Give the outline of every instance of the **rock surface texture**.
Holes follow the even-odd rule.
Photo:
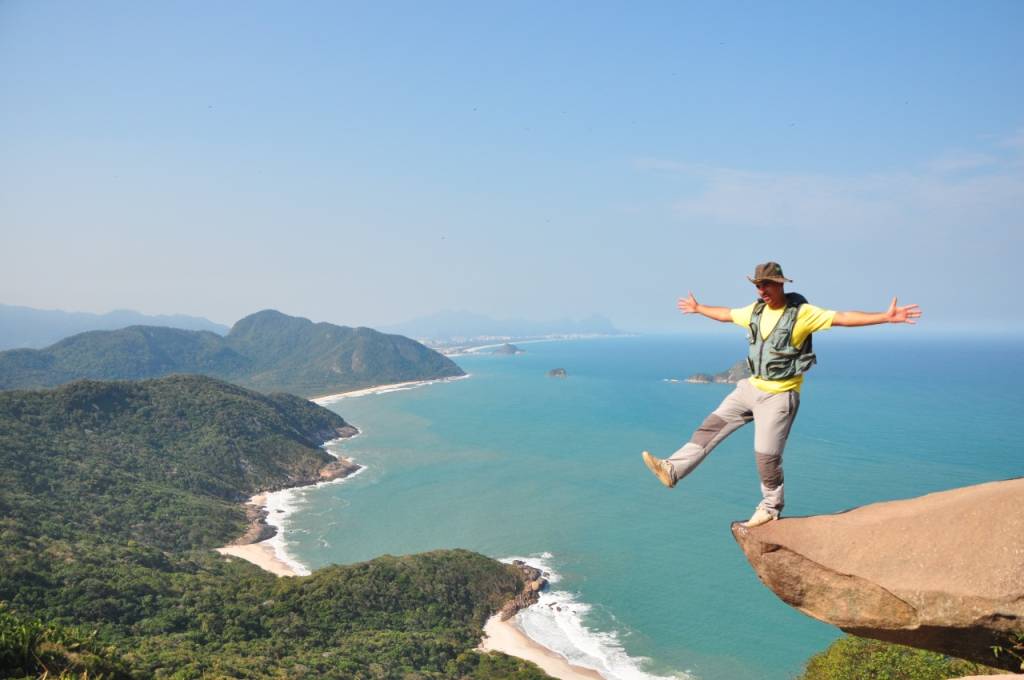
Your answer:
[[[524,587],[518,595],[503,606],[499,612],[501,622],[508,620],[521,610],[534,604],[539,601],[540,593],[548,584],[546,574],[540,570],[527,564],[520,560],[514,560],[513,565],[519,569],[524,578]]]
[[[991,646],[1013,647],[1009,636],[1024,633],[1024,477],[939,492],[912,499],[872,504],[834,515],[788,518],[751,529],[734,522],[732,532],[762,582],[787,603],[804,613],[856,635],[923,648],[1009,670],[1020,670],[1020,661],[1007,654],[993,655]]]

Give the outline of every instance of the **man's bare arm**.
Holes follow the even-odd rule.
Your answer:
[[[732,322],[731,310],[726,307],[718,307],[699,304],[694,297],[693,293],[689,292],[688,298],[680,298],[677,303],[678,309],[684,314],[690,314],[697,313],[717,321],[724,322]]]
[[[832,322],[832,326],[844,326],[848,327],[874,325],[888,323],[900,323],[915,324],[917,318],[921,317],[921,312],[917,304],[902,306],[897,306],[897,298],[894,296],[888,310],[881,312],[867,312],[853,311],[837,312]]]

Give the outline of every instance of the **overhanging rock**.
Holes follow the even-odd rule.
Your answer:
[[[731,531],[762,582],[786,603],[815,618],[853,634],[927,649],[1009,670],[1020,670],[1020,661],[1007,654],[994,655],[991,646],[1011,647],[1011,637],[1024,633],[1024,478],[954,489],[910,499],[866,505],[840,514],[781,519],[752,529],[735,522]]]

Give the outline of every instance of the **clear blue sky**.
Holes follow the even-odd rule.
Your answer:
[[[702,303],[737,306],[753,299],[745,277],[759,260],[780,260],[797,289],[824,307],[875,310],[894,294],[923,306],[928,328],[1023,326],[1018,309],[1024,225],[1024,2],[779,3],[425,2],[65,2],[0,1],[0,303],[88,311],[131,308],[150,313],[189,313],[228,323],[263,307],[348,325],[385,325],[447,308],[535,319],[603,314],[627,330],[688,330],[702,324],[675,312],[675,298],[692,289]]]

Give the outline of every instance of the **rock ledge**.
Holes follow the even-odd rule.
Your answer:
[[[848,633],[927,649],[1008,670],[1019,670],[1019,662],[1006,653],[994,657],[991,646],[1011,647],[1010,636],[1024,632],[1024,478],[954,489],[911,499],[866,505],[840,514],[784,519],[751,529],[734,522],[732,532],[761,581],[788,604],[817,619],[837,626]]]

